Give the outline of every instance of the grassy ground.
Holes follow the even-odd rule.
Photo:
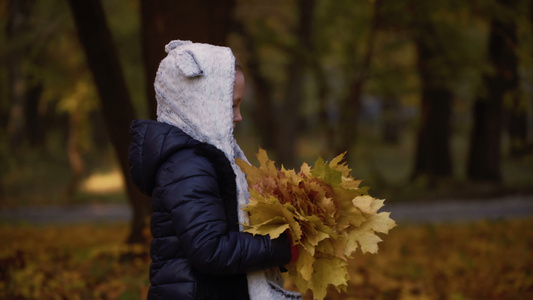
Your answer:
[[[357,253],[350,265],[351,276],[346,293],[330,292],[327,299],[445,299],[456,300],[479,299],[533,299],[533,219],[518,220],[446,225],[415,225],[403,224],[392,230],[380,245],[380,252],[375,255]],[[123,242],[127,232],[127,224],[89,224],[62,226],[42,226],[38,227],[2,224],[0,231],[0,299],[144,299],[147,292],[149,259],[143,246],[126,246]]]

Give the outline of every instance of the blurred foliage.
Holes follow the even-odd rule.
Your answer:
[[[533,246],[533,219],[519,219],[517,220],[485,221],[473,223],[429,225],[402,224],[391,231],[375,255],[356,253],[349,266],[350,279],[346,295],[330,291],[327,299],[510,299],[527,299],[533,297],[533,254],[530,250]],[[0,297],[4,299],[145,299],[149,284],[147,266],[149,262],[146,249],[142,246],[127,246],[122,243],[127,233],[127,224],[104,224],[96,225],[84,224],[64,226],[35,226],[19,224],[15,225],[1,224],[0,232]]]
[[[457,167],[454,172],[454,178],[440,183],[429,190],[423,181],[409,182],[409,173],[413,158],[412,153],[414,135],[408,132],[402,133],[400,142],[396,145],[388,145],[377,139],[371,129],[366,129],[352,150],[353,160],[350,164],[354,178],[363,179],[362,186],[371,186],[370,193],[373,197],[385,198],[390,202],[439,199],[501,196],[514,193],[531,193],[531,182],[533,182],[533,155],[517,158],[507,157],[502,163],[504,184],[500,185],[473,184],[466,182],[465,166],[467,141],[466,133],[455,135],[452,141],[452,153]],[[96,203],[126,203],[126,195],[120,181],[112,177],[118,169],[113,152],[106,148],[101,151],[94,151],[84,157],[92,168],[87,171],[80,189],[69,203],[63,196],[70,176],[69,164],[64,149],[54,147],[55,151],[53,156],[34,152],[27,153],[23,158],[17,159],[7,155],[2,162],[4,175],[0,180],[0,186],[4,186],[0,207],[10,207],[28,205]],[[322,138],[312,135],[303,137],[298,141],[297,148],[302,160],[311,163],[315,161],[317,153],[324,142]],[[257,136],[244,134],[240,136],[241,145],[254,165],[258,165],[254,154],[257,150]],[[89,188],[91,182],[103,175],[106,181],[98,185],[113,185],[106,194],[96,189]]]
[[[0,205],[51,204],[96,200],[98,202],[125,202],[126,197],[122,190],[105,195],[94,196],[83,192],[78,193],[73,199],[66,199],[65,192],[71,177],[67,155],[67,141],[74,130],[77,137],[76,143],[86,165],[84,176],[113,170],[116,165],[114,154],[108,140],[102,119],[99,114],[98,95],[93,82],[92,75],[86,66],[84,53],[79,43],[76,30],[67,3],[63,1],[53,0],[51,1],[35,1],[28,22],[29,31],[14,37],[8,41],[5,29],[0,32],[0,125],[0,165],[2,169],[0,176]],[[44,88],[37,107],[40,127],[44,136],[44,144],[36,146],[26,143],[19,149],[10,149],[6,136],[6,126],[10,104],[7,87],[9,83],[6,62],[12,59],[15,54],[29,49],[23,61],[23,72],[34,82],[42,84]],[[139,117],[147,116],[139,38],[140,22],[138,11],[138,1],[104,1],[103,3],[119,54],[131,97]],[[3,1],[0,7],[0,24],[3,30],[7,24],[8,8],[8,1]]]
[[[65,149],[58,149],[54,147],[56,150],[53,155],[49,155],[33,152],[26,153],[23,158],[16,159],[10,156],[5,156],[4,176],[0,180],[0,184],[3,188],[1,198],[0,207],[9,207],[29,205],[56,205],[90,203],[127,203],[127,196],[124,189],[122,178],[117,178],[115,174],[119,171],[114,154],[109,147],[99,151],[92,151],[90,155],[85,156],[88,165],[92,166],[86,173],[78,191],[70,200],[65,194],[71,175]],[[95,187],[94,182],[104,175],[105,182],[101,182]],[[107,191],[102,193],[102,187],[107,187]]]
[[[0,40],[4,41],[0,50],[0,61],[4,62],[10,60],[12,55],[25,49],[30,49],[23,66],[25,74],[31,75],[32,80],[42,82],[45,88],[39,104],[39,115],[52,115],[71,114],[82,115],[84,131],[96,130],[87,115],[98,109],[97,93],[92,80],[92,75],[86,66],[84,53],[80,46],[69,9],[64,1],[53,0],[51,1],[36,1],[28,21],[30,30],[24,34],[17,36],[6,42],[5,31],[0,31]],[[114,39],[118,49],[127,83],[130,90],[134,104],[140,116],[146,116],[146,101],[144,96],[143,75],[143,69],[141,61],[139,38],[140,22],[138,14],[138,1],[130,0],[128,1],[107,1],[103,2]],[[0,96],[0,108],[5,112],[8,108],[10,102],[5,88]],[[0,11],[3,28],[8,14],[6,0],[5,5],[0,6]],[[91,136],[88,132],[84,137],[87,142],[91,142]],[[4,75],[6,71],[2,66],[1,70]],[[7,84],[7,80],[2,80],[3,84]]]
[[[286,88],[287,68],[294,56],[316,64],[307,65],[304,76],[304,98],[297,112],[302,121],[300,134],[296,142],[297,165],[315,160],[319,154],[328,160],[338,154],[329,149],[328,131],[320,119],[323,100],[329,124],[336,125],[352,79],[357,76],[363,64],[373,20],[371,14],[379,1],[381,8],[369,77],[363,89],[362,110],[356,144],[348,151],[353,154],[349,163],[354,166],[355,174],[383,196],[409,200],[426,192],[423,181],[407,183],[414,159],[413,133],[419,124],[420,80],[416,67],[417,55],[413,39],[424,24],[431,21],[436,25],[441,56],[431,64],[454,89],[452,126],[453,178],[442,184],[442,190],[463,190],[467,188],[465,170],[468,136],[472,123],[471,106],[480,88],[482,73],[491,69],[487,61],[488,20],[493,16],[516,19],[519,44],[515,47],[519,57],[521,81],[520,108],[528,112],[530,132],[533,125],[533,26],[531,21],[529,0],[519,0],[516,11],[508,11],[494,1],[435,0],[429,4],[414,0],[362,0],[316,1],[312,27],[312,49],[302,48],[296,33],[300,14],[296,1],[238,0],[235,9],[235,20],[242,23],[259,52],[261,72],[272,88],[278,115]],[[8,41],[5,30],[0,32],[0,205],[62,203],[62,193],[70,177],[66,147],[68,135],[68,117],[78,119],[79,148],[87,167],[85,173],[86,179],[97,173],[112,171],[116,165],[98,109],[97,94],[66,3],[58,0],[37,0],[29,21],[30,30]],[[5,125],[9,109],[7,61],[23,49],[29,49],[23,63],[23,70],[35,81],[41,81],[44,87],[38,107],[46,137],[44,145],[34,149],[26,144],[23,148],[10,151],[5,138]],[[139,3],[135,0],[108,0],[103,3],[138,117],[147,118],[147,102],[144,83],[139,35],[140,29]],[[509,142],[504,132],[503,189],[527,190],[532,181],[531,153],[518,157],[508,157]],[[244,122],[237,129],[237,139],[252,160],[260,142],[251,117],[256,96],[248,80],[247,100],[243,104]],[[249,55],[243,36],[234,31],[227,42],[242,62],[246,62]],[[103,197],[81,191],[73,201],[124,201],[125,195],[118,193]],[[383,127],[390,122],[399,135],[394,144],[385,140]],[[0,27],[5,29],[8,14],[8,0],[0,3]],[[322,83],[312,72],[316,66],[325,74]],[[328,92],[322,100],[319,88],[323,83]],[[385,111],[385,102],[392,106]]]

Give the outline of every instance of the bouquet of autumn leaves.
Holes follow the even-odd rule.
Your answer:
[[[328,163],[319,157],[312,168],[304,162],[299,173],[293,170],[277,169],[273,161],[269,160],[265,150],[260,149],[257,155],[260,166],[255,167],[242,160],[237,159],[237,163],[246,175],[251,196],[249,204],[243,209],[249,213],[249,224],[245,224],[245,231],[254,234],[267,235],[276,238],[288,230],[299,251],[298,261],[287,265],[289,279],[302,293],[309,289],[313,292],[314,299],[323,299],[326,295],[328,285],[332,285],[339,291],[346,289],[349,278],[347,267],[348,260],[359,247],[363,252],[376,253],[378,249],[377,243],[382,240],[375,233],[386,233],[397,224],[389,218],[390,212],[377,212],[384,204],[384,200],[378,200],[368,195],[367,188],[359,188],[361,180],[355,180],[350,174],[350,169],[343,161],[344,153],[338,156]]]

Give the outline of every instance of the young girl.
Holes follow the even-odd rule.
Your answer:
[[[151,222],[152,233],[149,299],[300,299],[300,294],[283,290],[279,278],[279,267],[291,262],[291,240],[285,234],[274,240],[267,236],[255,236],[242,232],[240,225],[249,220],[241,208],[247,203],[249,196],[245,175],[235,163],[235,158],[246,158],[235,141],[233,131],[235,124],[241,121],[240,106],[244,91],[244,76],[240,68],[236,68],[235,59],[229,48],[183,41],[172,41],[164,48],[168,54],[160,64],[154,83],[158,105],[157,121],[137,120],[132,123],[130,133],[132,140],[129,154],[131,176],[138,188],[152,199],[153,211]]]

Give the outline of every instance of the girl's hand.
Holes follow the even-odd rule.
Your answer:
[[[285,232],[289,238],[291,243],[291,259],[289,263],[291,263],[296,262],[299,256],[299,250],[298,246],[293,243],[293,240],[289,230],[286,230]]]

